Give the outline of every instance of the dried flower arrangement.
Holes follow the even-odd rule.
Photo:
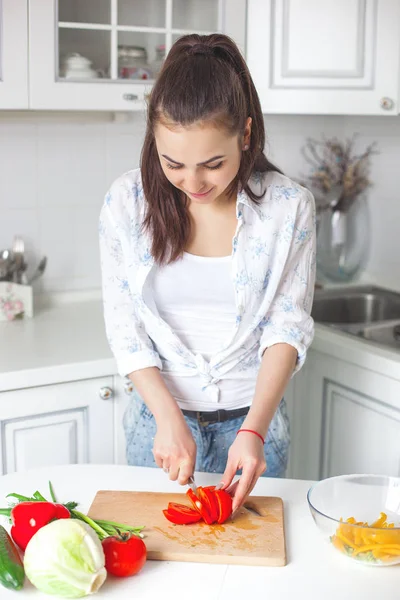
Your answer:
[[[370,144],[362,154],[356,154],[354,150],[356,135],[351,138],[342,142],[336,138],[317,140],[309,138],[302,149],[302,153],[307,162],[312,165],[312,172],[302,183],[312,191],[316,199],[317,213],[329,209],[346,212],[360,193],[364,192],[372,184],[369,178],[370,158],[373,154],[377,154],[376,142]]]

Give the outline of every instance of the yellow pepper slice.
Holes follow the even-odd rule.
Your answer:
[[[348,546],[349,546],[354,549],[358,548],[357,547],[354,543],[347,538],[342,532],[338,530],[336,533],[336,536],[343,542]]]
[[[375,549],[378,547],[375,545],[370,545],[368,546],[364,546],[360,547],[353,552],[352,556],[355,556],[361,553],[370,551]],[[390,550],[396,550],[397,553],[400,554],[400,546],[393,544],[389,545],[386,545],[378,546],[379,550],[385,551]]]
[[[379,528],[383,526],[386,522],[387,518],[387,515],[381,511],[379,519],[372,524],[371,527],[372,528]]]
[[[340,524],[331,539],[334,546],[342,552],[347,554],[350,548],[353,551],[350,556],[362,558],[361,554],[368,554],[365,558],[370,559],[372,553],[372,557],[383,562],[389,562],[393,561],[393,557],[400,556],[400,530],[393,531],[394,523],[387,523],[387,515],[381,511],[379,518],[369,526],[367,522],[357,521],[354,517],[350,517],[344,521],[340,518]]]

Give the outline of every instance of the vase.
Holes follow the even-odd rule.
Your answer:
[[[329,208],[320,214],[317,219],[317,276],[320,280],[338,282],[349,282],[358,278],[365,267],[368,257],[368,251],[370,243],[370,221],[367,200],[365,195],[358,195],[346,211]]]

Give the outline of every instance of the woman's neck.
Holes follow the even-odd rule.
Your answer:
[[[185,249],[187,252],[201,256],[211,256],[218,257],[231,255],[232,251],[232,241],[237,227],[236,208],[236,201],[232,200],[216,205],[214,203],[207,205],[201,205],[194,203],[189,206],[189,210],[191,222],[191,237]]]

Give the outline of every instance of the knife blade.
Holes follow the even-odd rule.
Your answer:
[[[190,476],[188,480],[188,484],[189,486],[192,490],[195,495],[197,492],[197,487],[195,483],[194,476]]]

